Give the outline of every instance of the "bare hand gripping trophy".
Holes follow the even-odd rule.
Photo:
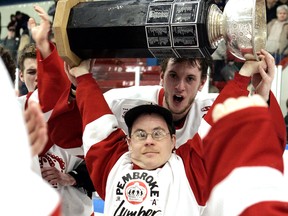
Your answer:
[[[71,66],[79,65],[81,59],[94,58],[141,58],[190,57],[204,58],[212,54],[221,40],[225,40],[230,51],[239,58],[249,60],[258,60],[256,53],[266,46],[266,19],[265,0],[229,0],[225,7],[223,12],[210,0],[176,0],[172,1],[166,0],[124,0],[110,1],[60,0],[57,5],[53,26],[57,48],[61,57]]]

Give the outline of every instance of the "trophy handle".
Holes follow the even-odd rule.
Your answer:
[[[71,8],[72,8],[80,2],[85,1],[83,0],[59,0],[57,4],[56,11],[53,23],[53,29],[55,37],[56,45],[59,55],[62,59],[72,67],[80,64],[81,60],[76,54],[72,52],[70,48],[69,41],[66,29],[68,21]]]

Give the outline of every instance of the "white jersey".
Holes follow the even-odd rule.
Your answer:
[[[106,215],[123,215],[123,211],[127,213],[124,215],[147,215],[172,216],[179,215],[183,216],[200,215],[201,209],[197,202],[189,184],[185,171],[182,159],[173,153],[167,163],[161,168],[153,170],[132,169],[132,164],[129,153],[124,153],[114,166],[109,175],[106,187],[106,199],[107,203],[104,211]],[[109,201],[113,201],[110,205]],[[187,208],[187,206],[191,206],[191,208]]]
[[[19,109],[12,84],[7,72],[4,64],[0,57],[0,88],[3,93],[3,101],[5,101],[0,108],[0,121],[2,144],[1,148],[3,152],[0,163],[5,164],[2,168],[2,178],[0,178],[2,203],[1,202],[0,215],[21,215],[38,216],[57,215],[57,209],[60,209],[60,202],[61,202],[59,194],[45,181],[31,170],[31,150],[27,133],[27,129],[23,117],[22,109]]]
[[[87,196],[85,192],[82,188],[78,188],[71,186],[63,186],[58,184],[52,186],[61,194],[62,198],[62,212],[63,216],[72,216],[85,215],[89,215],[93,212],[92,209],[92,200]],[[43,156],[39,156],[40,167],[55,167],[63,173],[68,173],[76,169],[83,160],[81,158],[68,154],[66,150],[54,144]]]
[[[41,174],[41,172],[39,164],[39,160],[38,155],[36,155],[32,157],[31,165],[31,169],[37,174],[42,177]],[[24,96],[21,96],[17,98],[18,104],[21,110],[25,110],[25,105],[27,100],[27,96],[26,95],[22,95]],[[36,93],[37,89],[35,92]],[[32,99],[31,96],[30,98]]]
[[[63,173],[68,173],[77,168],[83,159],[77,157],[70,154],[64,149],[54,144],[44,155],[38,156],[34,156],[32,159],[32,170],[42,177],[40,168],[47,167],[55,167]],[[61,207],[63,216],[67,216],[90,215],[93,211],[92,201],[83,190],[83,189],[70,186],[54,185],[54,188],[58,191],[61,196],[62,200],[62,205]],[[20,107],[24,110],[26,105],[27,100],[27,96],[25,95],[18,98],[18,102]],[[38,92],[36,89],[31,95],[28,99],[34,101],[39,102],[38,97]],[[44,117],[48,120],[48,114],[50,117],[50,112],[48,113],[44,113]]]
[[[113,89],[108,91],[104,94],[105,99],[107,102],[113,113],[117,118],[120,128],[124,129],[126,133],[128,132],[127,127],[124,121],[124,115],[129,109],[138,105],[142,105],[148,103],[159,104],[159,98],[163,98],[164,92],[162,86],[133,86],[133,87]],[[212,93],[207,94],[200,92],[198,92],[196,97],[188,114],[185,121],[183,127],[177,129],[176,132],[177,139],[176,146],[177,148],[183,144],[187,142],[187,140],[192,138],[198,131],[201,137],[205,135],[208,129],[203,121],[203,117],[207,112],[213,103],[218,94]],[[194,121],[188,121],[192,119]]]

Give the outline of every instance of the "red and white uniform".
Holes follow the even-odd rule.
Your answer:
[[[110,90],[103,94],[108,104],[112,111],[116,116],[120,127],[126,131],[126,133],[128,132],[127,127],[124,121],[124,116],[127,111],[132,108],[136,106],[151,103],[157,104],[162,106],[164,95],[164,91],[163,87],[159,86],[133,86],[133,87],[114,89]],[[176,137],[177,135],[176,146],[177,148],[188,141],[200,130],[202,131],[202,134],[207,134],[207,129],[206,124],[202,123],[202,127],[199,129],[201,123],[208,110],[209,110],[218,94],[206,94],[199,91],[186,117],[186,119],[181,127],[176,127]]]
[[[201,140],[197,133],[191,140],[179,147],[164,166],[152,171],[141,170],[133,165],[129,156],[124,130],[118,128],[117,118],[113,115],[102,94],[91,74],[88,74],[77,78],[78,86],[76,99],[82,116],[84,129],[83,138],[84,148],[87,166],[97,192],[105,201],[105,215],[149,214],[162,215],[200,215],[203,209],[201,207],[209,196],[208,206],[204,210],[204,215],[240,215],[238,214],[249,215],[250,211],[260,207],[257,205],[273,207],[266,210],[267,215],[273,215],[274,211],[287,214],[288,196],[284,193],[274,190],[272,201],[268,195],[270,191],[266,192],[266,197],[255,193],[256,181],[252,181],[249,177],[244,181],[237,182],[240,189],[229,186],[238,179],[232,176],[240,170],[236,176],[244,180],[251,171],[259,174],[258,181],[263,176],[274,175],[275,183],[266,179],[259,184],[263,188],[268,185],[274,185],[273,189],[280,189],[278,185],[285,186],[283,179],[283,163],[282,159],[283,145],[278,129],[274,123],[274,117],[269,116],[267,109],[253,110],[255,121],[264,122],[259,131],[259,124],[253,124],[246,126],[247,121],[251,121],[251,116],[240,120],[238,115],[227,123],[222,127],[215,125],[208,138],[203,141],[204,152],[199,149]],[[223,193],[222,186],[230,194],[231,188],[236,191],[230,195],[235,197],[234,210],[222,207],[227,198]],[[245,198],[250,197],[249,189],[255,191],[254,199],[248,199],[243,203],[237,202],[237,193]],[[269,151],[274,151],[274,154],[256,156],[263,150],[262,142],[265,142],[265,146]],[[233,154],[244,155],[239,157],[231,158]],[[268,130],[272,132],[272,139],[266,138],[270,136]],[[230,133],[227,140],[223,139],[228,132]],[[236,80],[229,87],[235,87]],[[245,134],[249,135],[249,141],[247,142]],[[213,199],[216,195],[225,197]],[[242,147],[239,152],[239,147],[246,144],[246,148]],[[206,169],[209,179],[204,175]],[[269,102],[273,104],[273,95]],[[242,166],[249,166],[244,171]],[[262,135],[262,128],[266,135]],[[242,193],[245,188],[247,193]],[[248,143],[256,147],[250,147]],[[252,160],[257,157],[257,161]],[[224,99],[220,97],[219,101]],[[231,122],[235,123],[231,126]]]
[[[277,129],[275,123],[270,111],[266,108],[252,108],[250,107],[226,116],[218,121],[204,140],[204,152],[208,178],[208,184],[207,186],[209,197],[204,215],[222,216],[241,215],[249,216],[260,215],[266,216],[275,215],[288,215],[288,187],[287,180],[283,175],[283,162],[282,158],[283,150],[283,144],[277,133]]]
[[[27,106],[28,100],[33,100],[40,103],[41,108],[48,123],[49,137],[48,143],[42,153],[38,156],[34,156],[32,167],[41,176],[40,167],[55,167],[63,173],[68,173],[76,169],[83,160],[83,158],[72,155],[65,149],[60,146],[55,144],[51,139],[51,128],[49,121],[52,111],[63,92],[63,89],[70,88],[71,84],[63,68],[64,68],[63,60],[59,58],[55,46],[51,44],[50,46],[52,53],[47,58],[43,59],[37,50],[37,64],[38,88],[33,92],[19,98],[19,101],[23,109]],[[92,201],[85,192],[78,188],[71,186],[54,185],[54,188],[61,194],[62,200],[62,216],[83,215],[91,215],[93,211],[92,205]]]
[[[27,134],[27,129],[23,119],[23,112],[19,108],[12,85],[11,80],[1,59],[0,60],[0,88],[3,93],[3,101],[6,101],[0,107],[0,114],[1,134],[2,144],[1,148],[3,153],[1,157],[2,169],[2,177],[0,178],[1,190],[1,196],[2,198],[0,212],[1,215],[20,215],[43,216],[51,215],[52,216],[61,216],[61,204],[59,194],[47,183],[40,177],[31,170],[31,151]]]
[[[105,206],[104,215],[126,215],[129,213],[135,215],[163,215],[167,216],[180,215],[200,215],[204,195],[201,189],[203,185],[205,174],[202,158],[198,155],[199,149],[199,137],[195,138],[195,141],[179,147],[166,164],[162,167],[152,171],[142,170],[133,165],[130,158],[126,141],[126,134],[118,126],[117,118],[113,115],[102,94],[101,90],[96,83],[91,74],[87,74],[78,78],[78,83],[76,99],[83,121],[84,130],[83,139],[86,163],[96,190],[103,200],[105,198]]]

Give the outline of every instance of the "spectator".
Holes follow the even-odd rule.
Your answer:
[[[28,24],[28,23],[30,16],[20,11],[16,11],[15,18],[16,16],[16,32],[15,36],[19,38],[21,37],[21,35],[25,34],[29,35]],[[23,30],[22,31],[22,32],[19,31]]]
[[[52,22],[53,22],[55,14],[58,1],[59,0],[54,0],[54,3],[49,7],[48,12],[47,12],[49,16],[52,16]]]
[[[227,58],[227,49],[225,40],[222,40],[218,45],[217,49],[216,49],[212,55],[213,60],[212,77],[212,83],[219,91],[220,92],[224,87],[226,83],[226,81],[222,74],[221,75],[221,70],[223,69],[226,64]]]
[[[276,11],[278,4],[278,0],[267,0],[265,1],[266,3],[266,21],[267,23],[271,21],[273,19],[277,17],[276,15]]]
[[[6,49],[1,45],[0,46],[0,55],[4,61],[5,64],[11,78],[11,79],[15,86],[16,95],[20,96],[24,94],[27,94],[27,89],[24,83],[21,81],[20,80],[18,74],[16,77],[16,73],[19,71],[16,68],[16,64],[14,59],[13,59],[10,51]]]
[[[10,22],[16,22],[16,15],[15,14],[11,14],[10,17]]]
[[[278,0],[278,4],[281,5],[283,4],[288,5],[288,0]]]
[[[7,69],[12,82],[14,83],[15,79],[16,66],[15,62],[12,57],[10,52],[2,46],[0,44],[0,56],[4,62]]]
[[[281,61],[283,57],[288,55],[288,6],[286,5],[281,5],[277,7],[277,18],[270,21],[267,26],[267,30],[268,36],[266,44],[266,48],[274,57],[277,65],[280,61]]]
[[[234,79],[235,73],[239,71],[244,63],[244,60],[242,60],[233,55],[227,48],[226,50],[226,61],[225,66],[221,69],[221,73],[225,81],[228,82],[230,80]]]
[[[10,51],[12,57],[15,63],[17,62],[17,53],[19,45],[19,38],[16,38],[15,33],[15,24],[14,26],[13,22],[10,22],[7,27],[8,30],[7,35],[7,36],[0,41],[0,45],[1,43],[6,49]]]
[[[17,23],[15,14],[11,14],[10,17],[10,21],[8,25],[10,24],[12,27],[12,25],[16,28]]]
[[[26,14],[19,11],[17,11],[15,15],[16,19],[16,37],[19,38],[20,43],[19,41],[18,53],[21,52],[24,47],[28,44],[32,42],[33,42],[29,34],[28,25],[28,23],[30,16]],[[22,33],[21,31],[22,29]]]

